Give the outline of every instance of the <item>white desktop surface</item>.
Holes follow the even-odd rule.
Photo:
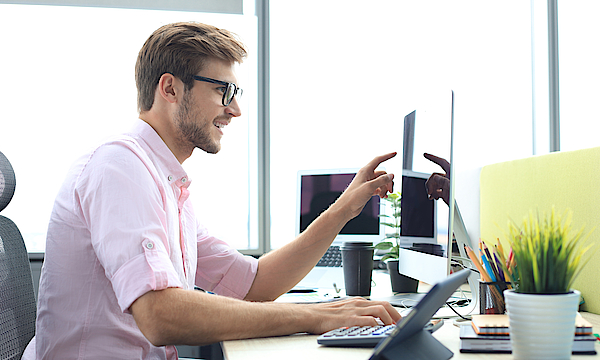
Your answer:
[[[240,360],[259,359],[266,360],[277,359],[294,360],[299,359],[322,360],[367,360],[371,355],[374,349],[366,348],[340,348],[320,346],[317,342],[317,335],[295,334],[295,335],[246,340],[227,341],[222,344],[226,360]],[[454,353],[453,359],[512,359],[512,354],[459,353],[459,328],[453,325],[451,320],[445,320],[445,324],[434,333],[434,337]],[[600,315],[582,313],[583,317],[590,321],[596,329],[600,328]],[[574,355],[573,358],[585,360],[589,359],[600,358],[600,355]],[[600,351],[597,343],[596,350]]]
[[[300,334],[294,335],[222,342],[226,360],[242,360],[257,359],[268,360],[272,359],[299,360],[321,360],[352,360],[356,359],[365,360],[370,358],[373,348],[348,348],[320,346],[317,342],[318,335]],[[453,319],[445,320],[444,325],[434,333],[434,337],[454,353],[453,359],[512,359],[512,354],[459,353],[459,328],[453,324]],[[387,277],[380,272],[375,270],[374,279],[378,285],[372,288],[372,296],[389,296],[392,290]],[[592,323],[595,332],[600,331],[600,315],[588,313],[582,313],[583,317]],[[582,359],[600,358],[600,354],[594,356],[588,355],[573,356],[573,358]],[[596,350],[600,353],[597,343]]]

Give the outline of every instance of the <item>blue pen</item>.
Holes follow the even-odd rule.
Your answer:
[[[483,263],[485,267],[492,282],[496,282],[496,278],[488,260],[483,253],[481,249],[480,250],[480,256]]]

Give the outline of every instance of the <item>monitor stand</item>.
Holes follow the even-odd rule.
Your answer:
[[[427,360],[431,359],[442,360],[446,360],[452,358],[454,354],[425,329],[390,347],[385,348],[382,352],[373,355],[369,360]],[[453,231],[459,249],[460,257],[453,259],[461,262],[467,268],[472,268],[474,267],[464,249],[465,245],[472,246],[461,215],[456,202],[454,202],[454,208]],[[460,313],[467,309],[466,314],[473,314],[478,308],[478,275],[475,271],[471,271],[468,279],[472,300],[468,307],[462,307],[457,310]],[[442,307],[438,312],[448,310],[452,310]]]
[[[453,257],[452,259],[462,263],[465,268],[475,269],[475,264],[472,264],[465,250],[465,245],[474,248],[468,234],[456,201],[454,201],[454,210],[453,229],[454,237],[456,241],[460,256],[461,257]],[[460,310],[467,309],[469,310],[464,314],[476,314],[478,309],[479,296],[478,292],[479,288],[478,284],[479,280],[479,275],[477,271],[472,271],[468,279],[472,299],[468,307],[459,308]]]
[[[475,269],[475,265],[471,263],[465,250],[465,244],[472,248],[473,246],[465,226],[456,201],[454,201],[453,234],[458,246],[460,256],[450,258],[462,264],[464,268]],[[468,282],[471,294],[471,300],[468,305],[459,307],[454,306],[454,309],[462,316],[466,317],[470,314],[479,314],[479,275],[477,271],[472,271],[468,278]],[[382,300],[390,302],[393,306],[406,307],[405,314],[410,313],[411,303],[413,307],[426,294],[422,293],[411,293],[409,294],[399,294],[386,298],[378,298],[375,300]],[[458,315],[446,306],[442,306],[432,318],[453,318]],[[448,252],[451,257],[451,248]]]

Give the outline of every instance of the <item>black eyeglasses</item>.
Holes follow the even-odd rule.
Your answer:
[[[239,100],[242,97],[243,90],[236,85],[236,84],[218,80],[213,79],[201,76],[194,75],[193,78],[198,81],[208,82],[225,86],[225,90],[223,92],[222,102],[223,106],[229,106],[233,99],[237,94]]]

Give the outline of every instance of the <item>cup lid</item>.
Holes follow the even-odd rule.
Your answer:
[[[368,248],[373,247],[373,243],[372,242],[364,241],[346,241],[342,244],[342,248],[346,247],[347,248]]]

